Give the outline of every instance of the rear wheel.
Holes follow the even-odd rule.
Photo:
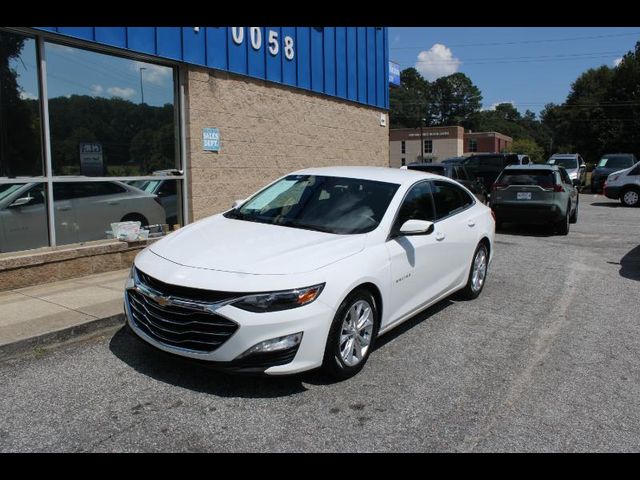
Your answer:
[[[578,214],[579,202],[577,202],[573,213],[571,214],[570,219],[570,223],[574,223],[573,224],[577,223],[578,218]]]
[[[629,207],[636,207],[640,206],[640,189],[633,188],[629,188],[622,191],[620,197],[622,204]]]
[[[486,278],[489,256],[488,249],[484,243],[480,243],[475,251],[471,265],[467,283],[464,289],[460,292],[460,296],[464,299],[471,300],[477,298],[483,289]]]
[[[567,210],[565,217],[556,224],[556,229],[558,234],[563,235],[568,235],[569,231],[570,217],[570,208],[568,205]]]
[[[323,370],[332,377],[340,379],[346,379],[358,373],[364,366],[369,356],[379,329],[379,313],[375,298],[367,289],[361,288],[352,292],[341,304],[334,318],[328,337],[323,362]]]

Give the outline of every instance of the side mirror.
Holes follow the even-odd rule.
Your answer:
[[[236,209],[243,204],[245,200],[241,199],[237,200],[235,200],[232,206],[232,209]]]
[[[419,235],[427,235],[433,232],[434,228],[434,223],[429,221],[412,219],[407,221],[400,227],[399,234],[404,236]]]
[[[22,197],[17,199],[12,203],[9,206],[9,208],[13,208],[26,205],[30,203],[33,199],[34,198],[29,196],[27,197]]]

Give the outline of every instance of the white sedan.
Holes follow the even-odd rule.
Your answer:
[[[372,167],[330,167],[301,170],[281,178],[227,212],[198,221],[145,248],[136,258],[126,288],[125,308],[130,328],[143,340],[164,351],[206,361],[221,368],[274,375],[295,373],[320,367],[337,378],[348,378],[362,369],[378,337],[438,301],[459,290],[465,298],[476,298],[482,290],[493,253],[495,223],[490,209],[476,200],[473,194],[459,184],[443,177],[415,171]]]

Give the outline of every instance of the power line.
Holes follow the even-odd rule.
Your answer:
[[[494,42],[484,43],[462,44],[458,44],[448,45],[449,48],[474,47],[485,46],[515,45],[520,44],[530,44],[554,42],[559,42],[581,40],[616,37],[625,36],[640,35],[640,32],[630,32],[626,33],[591,36],[574,37],[566,38],[547,39],[529,40],[509,42]],[[390,47],[389,50],[394,50],[417,49],[424,48],[424,46],[405,46],[403,47]]]

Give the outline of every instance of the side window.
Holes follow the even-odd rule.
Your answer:
[[[436,212],[436,220],[438,220],[453,215],[462,211],[473,204],[474,201],[471,196],[459,187],[449,182],[435,181],[434,186],[433,194]]]
[[[572,183],[565,169],[561,168],[562,169],[559,169],[561,179],[563,183],[568,184],[572,184]]]
[[[406,196],[400,209],[394,228],[398,229],[408,220],[412,219],[434,221],[434,209],[432,196],[430,182],[422,182],[413,186]]]

